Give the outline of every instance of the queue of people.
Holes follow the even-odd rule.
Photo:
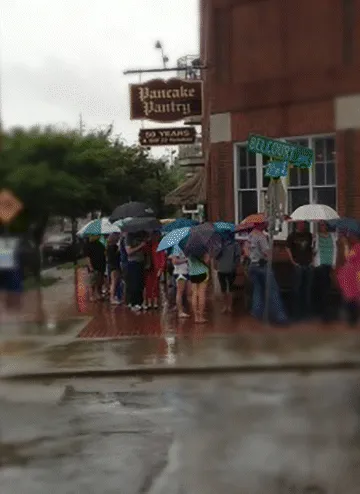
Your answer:
[[[263,321],[266,309],[270,320],[277,324],[288,324],[290,320],[295,321],[304,320],[316,315],[326,322],[332,318],[329,301],[330,292],[336,284],[338,270],[348,263],[354,248],[360,241],[356,235],[339,235],[329,231],[325,222],[319,222],[316,233],[312,234],[305,222],[297,222],[294,231],[287,237],[286,250],[293,271],[291,277],[291,308],[287,313],[274,272],[268,269],[269,243],[265,223],[253,227],[242,250],[235,238],[235,233],[229,233],[223,236],[221,253],[212,261],[207,253],[201,258],[186,256],[179,246],[172,247],[167,253],[157,251],[160,240],[160,233],[144,234],[111,234],[104,246],[99,237],[91,237],[87,249],[87,261],[90,277],[91,301],[109,298],[111,305],[125,304],[135,312],[158,309],[160,302],[160,280],[166,276],[173,278],[175,289],[175,303],[179,319],[194,316],[195,323],[206,323],[207,289],[212,266],[216,269],[222,297],[222,313],[232,313],[234,285],[239,264],[243,263],[247,268],[247,274],[252,286],[252,300],[251,315]],[[343,297],[342,303],[351,324],[356,324],[360,315],[358,295],[351,297]],[[266,301],[266,285],[269,295]]]

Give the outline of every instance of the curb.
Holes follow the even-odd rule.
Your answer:
[[[101,369],[66,370],[42,372],[36,373],[35,372],[4,375],[0,376],[0,380],[6,381],[48,379],[64,379],[80,377],[83,378],[91,378],[112,377],[121,376],[125,377],[144,376],[162,376],[193,375],[238,373],[239,374],[277,373],[281,372],[286,373],[291,373],[310,374],[316,372],[331,372],[338,371],[342,372],[360,370],[360,361],[349,362],[348,360],[341,362],[317,363],[308,363],[249,365],[230,366],[218,367],[214,366],[200,367],[193,366],[183,367],[139,367],[135,368]]]

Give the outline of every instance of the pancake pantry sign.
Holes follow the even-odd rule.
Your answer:
[[[173,78],[168,80],[157,79],[146,82],[142,84],[134,84],[130,85],[130,98],[131,120],[149,120],[162,123],[180,121],[186,118],[196,116],[202,116],[202,81],[185,80]]]

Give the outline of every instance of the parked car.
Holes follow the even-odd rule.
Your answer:
[[[69,262],[74,260],[74,253],[71,234],[66,233],[60,234],[49,236],[42,246],[42,253],[43,263],[50,264],[55,261],[60,261]],[[84,250],[83,242],[77,238],[75,245],[75,251],[77,260],[83,256]]]

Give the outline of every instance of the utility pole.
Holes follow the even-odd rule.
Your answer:
[[[81,112],[79,115],[79,128],[80,136],[82,136],[84,131],[84,126],[82,114]]]

